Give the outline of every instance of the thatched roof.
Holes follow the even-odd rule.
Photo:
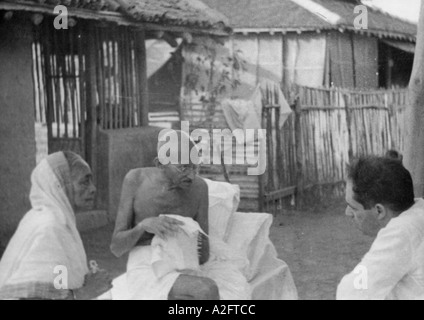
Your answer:
[[[354,12],[355,6],[362,3],[356,0],[203,0],[208,6],[217,10],[224,14],[229,18],[231,27],[237,32],[267,32],[271,31],[280,32],[310,31],[325,30],[354,30],[353,23],[357,15]],[[417,26],[408,22],[402,20],[368,7],[369,17],[369,29],[363,31],[373,35],[395,39],[399,39],[411,41],[416,41]],[[336,19],[330,20],[315,10],[314,5],[318,5],[327,14]]]
[[[125,17],[129,22],[159,25],[166,28],[181,27],[194,28],[200,30],[220,31],[227,33],[231,30],[228,27],[228,19],[220,13],[208,7],[199,0],[2,0],[0,3],[0,9],[18,10],[17,8],[27,11],[41,11],[45,13],[49,10],[53,14],[53,8],[59,4],[67,7],[72,15],[87,18],[91,17],[100,20],[112,20],[118,16]]]

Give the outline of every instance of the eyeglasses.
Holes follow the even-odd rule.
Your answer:
[[[196,173],[198,168],[197,166],[193,165],[172,165],[175,169],[181,173]]]

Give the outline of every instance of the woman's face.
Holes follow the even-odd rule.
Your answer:
[[[92,178],[92,173],[90,168],[85,162],[81,160],[76,163],[73,167],[71,173],[72,182],[73,190],[73,202],[74,210],[78,212],[88,211],[94,208],[95,202],[96,189],[93,183]]]

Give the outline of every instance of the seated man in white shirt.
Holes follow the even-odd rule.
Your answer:
[[[337,289],[337,299],[367,299],[371,300],[396,299],[404,300],[419,299],[424,299],[424,199],[414,200],[413,182],[409,171],[405,169],[400,161],[388,158],[369,157],[357,160],[349,167],[346,191],[346,200],[347,204],[346,215],[352,218],[363,233],[376,238],[370,250],[363,258],[354,271],[343,278]]]

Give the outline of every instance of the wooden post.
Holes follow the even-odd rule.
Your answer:
[[[267,173],[267,169],[264,174],[263,174],[258,177],[259,189],[258,210],[260,212],[264,212],[265,210],[265,204],[266,200],[265,195],[265,182],[266,184],[265,178]],[[262,128],[264,128],[268,129],[266,125],[265,117],[266,113],[266,109],[264,105],[262,107]],[[267,138],[265,137],[258,143],[263,143],[263,142],[267,143]],[[268,155],[268,146],[266,146],[267,157]]]
[[[352,139],[351,122],[351,112],[349,106],[349,101],[347,94],[343,94],[344,101],[345,103],[345,107],[346,119],[348,135],[348,152],[349,162],[351,162],[353,158],[353,144]]]
[[[281,136],[280,119],[281,109],[279,98],[279,92],[280,88],[277,86],[275,86],[273,92],[274,96],[275,114],[275,126],[276,134],[275,132],[276,142],[276,157],[275,161],[277,178],[277,188],[280,189],[283,187],[283,176],[282,172],[284,170],[282,166],[283,157],[282,146]]]
[[[302,140],[302,136],[301,117],[302,113],[300,101],[300,98],[298,97],[295,102],[295,138],[296,160],[296,204],[297,208],[301,207],[303,199],[303,189],[304,185],[303,178],[303,155]]]
[[[393,59],[392,48],[389,46],[387,46],[387,58],[386,75],[386,79],[387,87],[389,90],[392,86],[392,75],[393,63]]]
[[[87,137],[86,142],[87,151],[86,149],[87,160],[92,169],[94,183],[96,182],[97,164],[97,98],[97,81],[96,60],[97,56],[96,51],[96,39],[95,35],[96,29],[92,28],[86,28],[85,31],[88,36],[86,45],[87,55],[87,81],[86,85],[87,91]]]
[[[149,126],[149,117],[148,119],[149,111],[148,83],[147,74],[147,58],[145,42],[145,31],[138,31],[136,39],[136,60],[138,56],[139,66],[138,70],[139,76],[139,87],[141,98],[141,103],[139,106],[139,124],[142,126]]]
[[[77,36],[78,50],[78,65],[79,83],[80,99],[79,103],[80,107],[80,121],[79,125],[80,129],[80,136],[79,136],[81,143],[81,152],[84,159],[87,159],[87,149],[86,142],[87,144],[86,135],[86,100],[87,102],[86,96],[87,92],[85,92],[84,85],[87,79],[86,73],[86,69],[84,69],[83,61],[84,51],[84,43],[83,38]],[[84,28],[78,27],[78,35],[84,34],[83,33]]]
[[[409,87],[411,95],[410,105],[406,109],[406,113],[404,126],[405,130],[405,152],[404,163],[406,168],[410,171],[413,178],[416,197],[420,197],[424,196],[424,109],[424,5],[421,5],[420,18],[418,29],[417,42],[413,68]]]
[[[44,55],[44,64],[45,84],[47,100],[46,112],[46,116],[48,139],[48,154],[52,153],[51,151],[53,136],[53,130],[52,123],[54,120],[54,105],[53,90],[52,88],[53,84],[51,76],[52,72],[50,60],[51,54],[51,34],[48,23],[45,23],[41,32],[45,31],[44,32],[44,37],[40,36],[40,40],[43,44],[44,50],[40,50]]]
[[[357,86],[357,76],[356,65],[355,52],[355,48],[354,33],[351,33],[350,37],[352,53],[352,61],[353,69],[352,67],[353,77],[353,87],[356,88]]]

